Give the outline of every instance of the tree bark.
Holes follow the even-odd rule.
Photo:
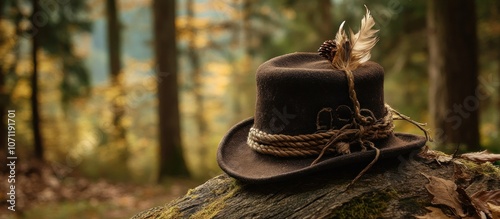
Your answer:
[[[497,61],[497,75],[498,81],[500,78],[500,31],[497,30],[496,35],[496,41],[497,51],[496,55]],[[495,0],[495,5],[493,10],[492,21],[496,21],[500,20],[500,2],[496,1]],[[500,110],[500,85],[497,89],[497,110]],[[500,117],[497,122],[497,130],[500,130]]]
[[[231,64],[231,76],[230,81],[232,82],[229,88],[228,93],[231,100],[230,104],[231,111],[230,116],[231,114],[230,124],[235,124],[241,121],[242,117],[243,107],[241,95],[241,89],[243,77],[247,70],[246,66],[242,65],[241,62],[238,62],[239,56],[232,53],[228,56],[228,60]],[[242,19],[233,22],[237,24],[231,27],[231,43],[230,47],[232,47],[244,49],[245,45],[247,45],[242,38],[243,33],[246,38],[246,34],[243,30],[244,23],[248,18],[248,12],[246,12],[244,6],[243,9],[238,9],[241,15]],[[246,0],[242,3],[238,0],[232,0],[232,4],[236,5],[240,4],[244,5],[248,4]]]
[[[152,208],[134,216],[133,219],[159,218],[411,218],[416,215],[424,215],[428,212],[424,208],[430,206],[432,197],[427,191],[425,185],[429,182],[426,176],[434,176],[453,181],[470,195],[478,191],[499,189],[500,183],[500,168],[494,166],[489,163],[477,164],[464,160],[457,160],[440,163],[432,159],[422,157],[415,152],[409,155],[387,160],[380,161],[374,166],[358,181],[346,190],[346,187],[364,166],[354,166],[299,179],[275,184],[251,185],[242,183],[224,174],[209,180],[205,183],[189,191],[186,195],[163,206]],[[469,175],[466,180],[456,173],[461,171]],[[437,206],[443,209],[447,207]]]
[[[120,90],[121,84],[120,76],[121,74],[121,68],[122,68],[120,56],[121,52],[120,23],[118,17],[116,1],[114,0],[106,0],[106,6],[108,26],[107,30],[108,42],[109,61],[111,80],[112,86]],[[118,130],[121,126],[120,121],[124,111],[117,103],[113,103],[114,111],[115,115],[113,121]],[[121,93],[117,95],[121,95]]]
[[[4,63],[0,63],[0,126],[1,124],[0,131],[0,155],[3,159],[7,154],[7,142],[8,138],[7,134],[7,109],[9,101],[8,96],[10,95],[7,93],[6,82],[5,78],[7,73],[3,70],[5,69]],[[0,5],[0,25],[4,19],[4,10],[6,7],[7,2],[2,2]],[[3,36],[0,33],[0,36],[2,43],[7,43],[4,41],[8,37],[7,35]],[[4,166],[0,167],[0,171],[4,171],[8,169]],[[2,55],[0,55],[1,60]]]
[[[111,83],[114,89],[118,89],[119,91],[118,95],[114,98],[113,103],[113,109],[114,114],[113,123],[117,131],[119,137],[125,137],[125,130],[122,125],[121,122],[124,112],[123,106],[116,102],[118,102],[119,97],[123,95],[122,81],[120,77],[122,73],[121,57],[120,56],[121,52],[120,23],[118,17],[116,1],[114,0],[107,0],[106,3],[107,16],[108,26],[107,30],[108,42],[109,63],[111,79]]]
[[[241,66],[237,66],[240,75],[233,76],[238,78],[233,83],[236,87],[236,93],[233,98],[237,103],[238,107],[238,111],[236,112],[235,121],[240,121],[243,119],[247,118],[254,113],[255,93],[255,72],[257,65],[255,64],[260,62],[259,58],[259,50],[262,46],[262,38],[259,34],[255,26],[255,18],[258,13],[258,2],[255,0],[244,0],[242,3],[242,38],[244,53],[242,64]]]
[[[201,160],[201,168],[205,168],[208,163],[206,162],[207,152],[207,145],[205,145],[207,133],[209,126],[205,117],[205,113],[203,105],[204,104],[202,74],[201,66],[201,62],[199,54],[199,50],[196,45],[197,33],[197,29],[193,24],[195,23],[194,16],[194,0],[187,0],[186,3],[187,18],[186,28],[188,32],[188,57],[191,69],[191,79],[193,83],[192,88],[192,92],[194,96],[195,102],[195,121],[197,125],[198,134],[198,138],[200,142],[197,146],[198,148],[198,156]]]
[[[324,41],[334,37],[335,32],[334,31],[333,19],[332,10],[332,2],[329,0],[322,0],[318,2],[317,1],[318,6],[318,10],[320,13],[320,17],[321,19],[319,23],[318,28],[316,29],[320,31],[320,41],[322,40]]]
[[[0,117],[2,120],[0,123],[1,126],[0,131],[3,133],[0,133],[0,142],[3,142],[0,147],[0,156],[6,159],[7,155],[7,151],[8,147],[7,142],[8,138],[7,119],[7,109],[8,111],[11,103],[11,90],[19,80],[15,80],[14,83],[8,86],[7,81],[7,76],[10,74],[15,74],[15,70],[20,56],[19,40],[17,40],[21,33],[21,17],[19,14],[19,6],[12,5],[12,2],[6,1],[8,2],[0,3],[0,22],[4,22],[8,18],[10,18],[14,24],[15,31],[13,35],[5,34],[11,31],[6,31],[3,39],[3,43],[7,44],[12,43],[11,47],[9,50],[13,53],[15,58],[13,63],[5,63],[7,62],[0,63]],[[8,166],[3,166],[5,167],[0,167],[0,171],[7,170]],[[6,8],[10,13],[5,14]]]
[[[116,0],[106,0],[106,12],[108,24],[107,30],[109,63],[112,89],[116,91],[112,100],[113,120],[112,140],[115,151],[116,158],[112,160],[115,166],[120,166],[125,167],[119,170],[114,170],[117,176],[123,179],[127,179],[129,174],[127,166],[128,158],[129,157],[128,146],[126,138],[126,129],[123,123],[123,117],[125,116],[126,108],[122,101],[125,95],[125,92],[123,86],[123,73],[121,59],[121,25],[119,20]]]
[[[429,97],[430,114],[433,121],[435,133],[435,139],[437,143],[446,146],[466,145],[468,151],[479,150],[479,109],[480,99],[477,93],[478,85],[478,68],[477,47],[475,1],[469,0],[458,2],[451,0],[436,1],[428,0],[428,29],[429,63],[428,67],[430,84]]]
[[[106,6],[108,26],[107,30],[108,38],[109,59],[110,67],[110,71],[112,78],[113,82],[118,79],[121,70],[120,51],[121,50],[120,43],[120,24],[118,18],[116,2],[115,0],[106,0]]]
[[[154,27],[154,32],[155,42],[154,46],[158,75],[157,80],[158,84],[159,124],[160,152],[159,163],[160,167],[158,180],[162,180],[163,176],[185,176],[189,175],[184,159],[181,143],[180,130],[180,120],[177,77],[177,59],[176,36],[175,20],[176,12],[175,8],[176,6],[175,1],[153,0]]]
[[[34,146],[34,155],[37,160],[44,161],[44,149],[40,129],[40,120],[38,90],[38,61],[37,54],[39,46],[39,37],[35,33],[32,38],[32,57],[33,71],[31,79],[32,91],[31,97],[32,115],[32,123]],[[35,16],[40,10],[39,0],[32,0],[33,8],[31,19],[35,19]]]

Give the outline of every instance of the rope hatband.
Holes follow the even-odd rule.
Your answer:
[[[424,129],[425,124],[419,123],[412,120],[408,117],[398,112],[386,104],[386,115],[380,119],[376,120],[373,116],[366,116],[364,120],[372,121],[363,124],[355,119],[352,119],[351,123],[345,125],[339,129],[332,129],[322,132],[318,132],[310,134],[293,135],[277,134],[270,134],[253,127],[250,129],[247,140],[247,144],[254,150],[261,153],[281,157],[296,157],[317,156],[325,153],[342,155],[350,153],[350,145],[356,143],[360,143],[362,150],[366,150],[368,145],[372,149],[374,146],[372,141],[389,137],[393,133],[394,127],[393,120],[405,120],[413,124],[422,130],[429,141],[428,131]]]
[[[348,124],[339,129],[331,129],[323,132],[319,132],[311,134],[294,135],[276,134],[270,134],[253,127],[251,128],[248,136],[247,143],[252,149],[261,153],[282,157],[301,157],[319,155],[322,153],[337,154],[345,154],[350,153],[349,145],[355,143],[362,143],[361,148],[366,149],[365,145],[373,140],[381,139],[389,137],[392,133],[394,128],[392,108],[386,105],[386,115],[382,118],[377,120],[371,115],[371,122],[363,124],[354,119]]]

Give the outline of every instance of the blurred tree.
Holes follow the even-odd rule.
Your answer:
[[[123,117],[124,111],[123,107],[118,103],[122,95],[121,82],[122,65],[121,64],[121,40],[120,35],[121,31],[120,24],[118,17],[116,1],[114,0],[107,0],[106,2],[107,20],[108,24],[107,28],[108,52],[111,81],[112,87],[118,90],[116,95],[113,99],[113,110],[114,114],[113,123],[118,131],[120,137],[125,137],[125,131],[121,123],[121,118]]]
[[[0,143],[0,157],[6,157],[7,149],[7,120],[6,116],[9,104],[10,104],[10,90],[7,84],[7,78],[9,73],[12,72],[16,65],[17,57],[9,61],[8,54],[12,53],[12,50],[16,50],[14,54],[18,54],[17,44],[17,35],[15,31],[20,20],[18,16],[14,16],[10,20],[14,22],[12,24],[8,19],[7,10],[12,8],[12,1],[7,0],[0,2],[0,29],[3,29],[0,33],[0,127]],[[3,170],[7,167],[1,166],[0,170]]]
[[[253,115],[253,102],[249,103],[255,94],[252,90],[254,83],[249,83],[249,81],[254,79],[254,75],[253,71],[256,67],[258,60],[258,49],[260,44],[257,32],[254,29],[254,23],[252,18],[258,14],[257,9],[259,6],[258,2],[254,0],[243,0],[241,8],[241,20],[233,20],[234,24],[241,21],[242,25],[234,25],[233,30],[233,41],[238,42],[241,34],[243,38],[240,40],[244,43],[239,43],[239,46],[242,47],[243,53],[242,63],[234,63],[233,70],[231,76],[232,88],[230,91],[232,107],[232,115],[233,113],[232,123],[234,124],[251,115]],[[235,0],[233,4],[238,4],[239,0]]]
[[[319,0],[317,4],[317,11],[319,12],[319,16],[312,16],[315,17],[319,17],[319,19],[315,19],[318,24],[319,29],[320,33],[319,32],[319,37],[325,40],[332,38],[334,28],[333,21],[332,8],[333,10],[332,2],[329,0]]]
[[[117,175],[123,178],[127,178],[128,147],[126,137],[126,129],[123,123],[123,118],[125,114],[124,98],[125,94],[123,86],[123,74],[121,60],[121,25],[118,18],[117,5],[115,0],[106,0],[106,13],[108,25],[107,27],[108,51],[109,63],[111,79],[111,85],[113,90],[112,109],[114,114],[113,120],[114,130],[112,130],[112,140],[114,143],[114,151],[116,158],[114,161],[119,166],[123,167],[123,173]]]
[[[156,62],[158,89],[159,137],[160,146],[159,163],[160,167],[158,180],[162,180],[164,176],[188,176],[189,174],[184,159],[180,136],[180,122],[178,92],[177,71],[176,25],[175,27],[176,7],[176,1],[172,1],[154,0],[152,5],[153,9],[154,23],[154,46]]]
[[[36,159],[43,161],[44,149],[40,129],[40,123],[39,102],[38,97],[39,93],[38,86],[38,60],[37,55],[39,47],[39,38],[38,34],[34,34],[31,39],[32,43],[32,64],[33,70],[31,78],[31,95],[32,117],[32,126],[34,145],[34,154]],[[39,0],[33,0],[32,3],[33,6],[31,19],[29,20],[35,21],[37,14],[39,14],[41,10]]]
[[[207,132],[208,128],[208,123],[206,122],[204,108],[203,106],[204,102],[202,77],[201,62],[199,55],[200,50],[198,49],[196,44],[197,38],[197,29],[194,25],[194,4],[193,0],[186,0],[186,10],[187,14],[186,19],[186,27],[188,45],[187,52],[188,58],[190,65],[191,69],[192,91],[194,96],[195,102],[195,116],[198,129],[198,135],[199,141],[198,150],[199,156],[201,160],[202,165],[205,166],[206,164],[205,160],[207,151],[207,146],[205,145]]]
[[[444,0],[440,1],[428,0],[428,17],[429,75],[430,86],[429,99],[430,114],[434,121],[435,131],[435,138],[438,144],[453,146],[460,144],[466,145],[466,150],[471,151],[479,150],[479,130],[478,126],[479,110],[479,101],[475,92],[478,85],[478,61],[476,27],[475,1],[469,0],[458,2],[451,0]]]
[[[491,21],[496,23],[497,28],[495,28],[496,32],[494,33],[496,37],[496,42],[497,60],[497,73],[498,75],[497,80],[500,80],[500,21],[500,1],[494,1],[496,7],[493,8],[493,15]],[[497,109],[500,110],[500,85],[497,89],[498,96],[497,97]],[[500,132],[500,119],[498,119],[497,124],[497,132]]]
[[[77,55],[74,50],[73,34],[90,31],[90,23],[85,13],[87,7],[85,1],[72,2],[71,4],[57,1],[46,1],[32,0],[33,7],[32,14],[29,20],[31,23],[31,29],[27,32],[22,34],[27,37],[31,37],[33,42],[32,55],[33,68],[34,72],[31,79],[33,95],[31,102],[33,106],[33,116],[32,120],[33,124],[35,157],[43,157],[43,150],[40,128],[41,119],[39,115],[38,85],[38,67],[37,52],[42,49],[47,55],[55,58],[61,62],[63,77],[60,87],[62,92],[61,100],[65,109],[67,108],[70,101],[75,98],[87,96],[90,88],[90,82],[88,73],[84,67],[83,58]],[[22,2],[18,2],[15,4],[22,4]]]
[[[355,5],[350,1],[336,2],[328,0],[312,1],[286,0],[279,0],[259,3],[260,10],[256,10],[256,14],[252,15],[252,22],[263,23],[259,25],[267,28],[260,28],[255,33],[262,44],[254,49],[269,47],[263,51],[266,59],[287,53],[299,51],[315,52],[319,47],[323,41],[333,38],[342,20],[350,20],[346,17],[351,14],[347,10],[338,15],[343,19],[337,22],[334,18],[334,9],[339,5],[344,4]],[[275,13],[265,13],[267,8],[272,8],[271,12],[279,11],[283,16],[278,17]],[[281,32],[280,37],[276,37],[276,32]]]
[[[29,37],[37,35],[40,48],[50,56],[56,58],[61,61],[63,77],[60,87],[62,93],[61,100],[66,110],[70,101],[80,97],[87,97],[90,90],[90,80],[88,72],[84,65],[84,57],[77,55],[74,50],[75,43],[73,39],[76,34],[89,32],[91,28],[91,22],[86,14],[88,10],[88,6],[86,1],[72,1],[71,3],[63,1],[40,1],[40,10],[35,20],[31,20],[33,27],[31,32],[26,35]]]
[[[500,106],[500,88],[497,83],[500,77],[500,1],[494,0],[484,0],[476,3],[477,20],[479,68],[480,69],[479,78],[479,84],[478,91],[480,91],[481,109],[480,115],[481,120],[480,125],[481,141],[482,145],[490,151],[497,152],[500,150],[499,144],[500,140],[498,133],[500,129],[500,117],[498,113]]]
[[[493,46],[493,48],[496,48],[496,52],[497,72],[497,76],[498,74],[497,80],[500,80],[500,1],[493,1],[494,3],[490,9],[491,11],[491,16],[489,20],[490,20],[492,28],[491,29],[493,33],[493,37],[492,37],[494,42],[492,42]],[[500,85],[497,89],[497,98],[496,109],[500,111]],[[497,122],[497,132],[500,132],[500,116]]]
[[[37,111],[40,103],[37,99],[41,94],[36,95],[38,92],[39,74],[40,54],[36,54],[41,50],[53,61],[57,61],[53,66],[62,66],[61,70],[63,79],[60,84],[62,101],[65,107],[70,99],[88,94],[89,86],[88,74],[83,66],[83,58],[76,55],[73,50],[73,36],[80,31],[89,31],[90,25],[84,14],[86,1],[80,1],[69,4],[57,1],[39,1],[27,0],[21,1],[8,0],[0,2],[0,17],[2,35],[9,37],[4,41],[0,42],[0,47],[6,50],[1,50],[0,70],[1,104],[2,108],[9,106],[15,109],[21,101],[17,99],[12,103],[11,95],[13,90],[20,82],[28,81],[35,85],[30,103],[37,103],[33,108]],[[24,60],[21,47],[28,39],[35,45],[30,52],[30,62],[36,62],[33,68],[38,75],[24,76],[23,68],[17,65]],[[38,157],[43,153],[38,144],[31,144]],[[34,118],[29,123],[42,122],[38,113],[32,112]],[[34,134],[34,140],[41,143],[41,134]],[[30,8],[38,10],[37,12],[26,10]],[[40,132],[39,128],[35,128],[32,132]],[[13,26],[14,32],[10,31],[9,25]],[[6,132],[1,132],[3,138]],[[2,109],[2,114],[6,112]],[[1,119],[4,124],[5,120]]]

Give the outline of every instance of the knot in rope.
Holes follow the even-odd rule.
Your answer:
[[[387,138],[392,134],[394,127],[392,121],[393,113],[387,108],[385,116],[380,119],[376,119],[371,111],[367,110],[362,110],[370,113],[366,117],[370,117],[361,122],[354,118],[350,119],[350,122],[339,129],[319,130],[315,133],[298,135],[270,134],[253,127],[251,128],[247,139],[247,143],[252,149],[261,153],[282,157],[302,157],[315,155],[322,157],[324,153],[335,154],[347,154],[351,152],[348,146],[359,142],[361,147],[366,151],[365,145],[373,140]],[[318,114],[322,112],[332,112],[332,110],[326,108],[321,110]],[[319,119],[316,126],[319,128]]]

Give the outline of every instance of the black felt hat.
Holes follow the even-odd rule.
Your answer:
[[[262,64],[256,72],[257,86],[256,108],[254,117],[241,122],[229,130],[219,145],[217,159],[219,166],[229,175],[240,180],[252,183],[270,182],[295,178],[322,171],[326,174],[334,174],[336,169],[351,164],[368,163],[374,159],[376,151],[365,145],[366,141],[380,151],[380,159],[395,157],[421,148],[426,142],[426,137],[409,134],[392,132],[392,115],[388,115],[391,108],[385,104],[383,91],[384,71],[380,65],[371,61],[365,62],[352,71],[355,92],[363,117],[372,119],[368,125],[355,125],[356,130],[360,129],[364,131],[350,132],[349,138],[341,134],[351,129],[356,120],[353,112],[355,107],[349,93],[348,80],[344,72],[333,68],[330,62],[316,53],[293,53],[274,58]],[[367,131],[384,119],[388,120],[382,128],[382,133],[378,133],[377,128],[367,135]],[[327,136],[318,140],[318,145],[308,146],[308,140],[303,138],[323,136]],[[334,141],[337,144],[324,151],[326,145]],[[347,138],[332,139],[340,135]],[[367,136],[364,143],[362,135]],[[268,145],[275,145],[270,150]],[[327,133],[334,133],[328,137]]]

